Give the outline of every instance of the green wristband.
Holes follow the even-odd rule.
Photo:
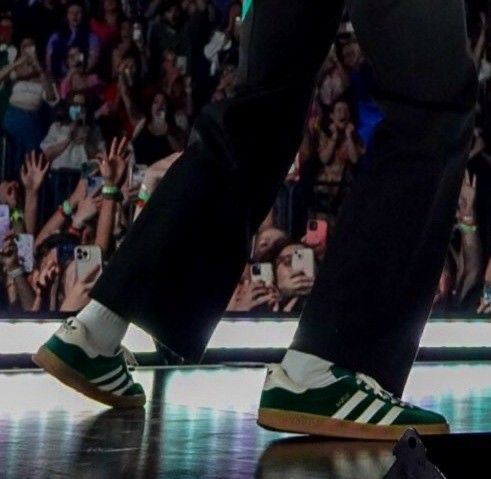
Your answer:
[[[73,212],[73,208],[69,201],[70,200],[65,200],[62,205],[62,209],[65,216],[70,217],[72,216]]]
[[[151,194],[147,191],[140,190],[138,195],[138,199],[144,202],[148,202],[151,196]]]
[[[14,208],[11,213],[11,215],[10,219],[12,223],[20,223],[24,220],[24,216],[23,212],[19,209],[18,208]]]
[[[477,225],[467,225],[463,223],[459,223],[458,226],[458,227],[464,234],[475,233],[477,230]]]
[[[102,194],[103,198],[111,200],[120,201],[123,197],[123,196],[119,187],[115,186],[111,186],[105,185],[102,189]]]
[[[110,195],[116,195],[121,193],[119,187],[115,186],[104,185],[102,189],[102,194],[105,195],[105,194]]]

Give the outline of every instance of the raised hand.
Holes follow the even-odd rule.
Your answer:
[[[98,274],[100,270],[100,266],[98,265],[88,272],[84,278],[76,280],[72,288],[68,291],[60,308],[60,311],[69,312],[79,311],[90,301],[89,294],[95,283],[98,277]]]
[[[353,123],[349,122],[351,123],[348,123],[345,129],[345,132],[347,136],[352,136],[355,130]]]
[[[129,185],[128,182],[124,182],[121,188],[121,192],[123,196],[123,205],[126,205],[130,203],[135,201],[138,197],[139,192],[141,185]]]
[[[87,179],[83,178],[81,178],[78,183],[75,189],[70,197],[68,201],[73,208],[76,208],[81,201],[86,197],[87,193]]]
[[[6,235],[3,246],[0,251],[0,261],[2,264],[5,272],[11,271],[19,266],[19,262],[17,246],[14,240],[16,233],[12,230]]]
[[[31,276],[31,283],[36,297],[32,309],[37,312],[42,306],[45,298],[49,296],[51,288],[60,273],[60,268],[55,260],[51,260],[43,266],[41,270],[35,270]]]
[[[110,186],[116,186],[120,187],[123,181],[126,170],[131,154],[126,151],[127,143],[128,143],[126,138],[122,138],[118,143],[118,138],[114,138],[111,145],[109,152],[100,153],[95,157],[99,164],[99,168],[101,175],[104,179],[105,185]]]
[[[98,213],[100,209],[102,199],[99,197],[94,198],[92,197],[88,197],[81,200],[75,213],[72,219],[72,222],[75,227],[81,227],[87,222],[94,218]]]
[[[474,207],[476,192],[476,174],[471,182],[469,173],[466,169],[464,180],[460,194],[457,217],[458,217],[459,221],[474,220]]]
[[[17,68],[22,66],[28,63],[28,59],[25,55],[21,55],[16,59],[14,63],[14,67]]]
[[[329,129],[332,138],[337,138],[338,136],[338,129],[335,123],[334,122],[329,125]]]
[[[192,84],[192,80],[191,76],[188,75],[184,77],[184,86],[185,84],[184,90],[187,95],[191,95],[193,91]]]
[[[259,306],[266,304],[272,307],[278,300],[278,293],[276,289],[266,287],[264,283],[260,282],[251,282],[250,280],[246,280],[240,289],[236,297],[235,304],[231,305],[231,310],[241,312],[247,312]]]
[[[8,182],[4,181],[0,183],[0,204],[7,204],[11,210],[17,208],[19,201],[19,186],[17,182],[13,181]]]
[[[309,295],[312,289],[314,282],[314,278],[309,277],[302,271],[294,271],[289,274],[287,278],[283,279],[281,287],[281,291],[288,296],[305,296]]]
[[[34,193],[38,192],[43,182],[50,165],[49,161],[47,161],[43,154],[37,155],[35,151],[30,152],[32,153],[25,155],[25,162],[21,169],[21,179],[26,192]]]
[[[180,158],[183,152],[182,151],[176,152],[162,159],[155,163],[146,170],[143,182],[142,184],[146,189],[149,193],[153,193],[156,188],[162,179],[166,174],[169,168]]]
[[[476,312],[479,314],[485,314],[489,315],[491,312],[491,303],[490,303],[483,298],[481,298],[480,303],[478,307]]]

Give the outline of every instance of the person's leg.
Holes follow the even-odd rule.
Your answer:
[[[373,66],[379,82],[384,119],[377,129],[374,140],[375,164],[358,182],[343,207],[336,231],[328,246],[326,256],[293,342],[281,365],[270,365],[261,398],[258,423],[265,427],[284,431],[366,439],[398,439],[410,426],[422,434],[446,434],[450,428],[443,416],[399,400],[413,361],[441,271],[453,221],[473,128],[476,93],[476,71],[467,49],[462,0],[351,0],[350,13],[361,46]]]
[[[385,116],[374,136],[375,165],[358,182],[343,207],[336,231],[329,243],[326,256],[309,301],[302,314],[301,321],[291,348],[323,358],[343,367],[373,376],[384,387],[397,395],[401,395],[417,350],[421,334],[428,316],[448,245],[473,128],[476,93],[476,70],[467,49],[462,0],[351,0],[350,13],[360,45],[374,68],[380,89],[380,102]]]
[[[197,119],[190,144],[180,160],[173,165],[155,192],[92,292],[92,297],[122,317],[143,327],[180,355],[193,362],[200,359],[215,325],[222,315],[246,261],[250,239],[274,202],[275,196],[300,144],[304,121],[317,71],[326,55],[336,32],[343,1],[307,0],[255,0],[243,22],[237,98],[205,107]]]
[[[121,407],[141,405],[145,400],[142,390],[133,384],[119,350],[113,358],[107,354],[125,332],[125,322],[132,321],[141,326],[173,351],[189,361],[199,361],[243,271],[251,238],[269,211],[301,141],[305,118],[318,69],[326,56],[338,27],[344,0],[254,0],[248,10],[243,23],[237,93],[235,98],[205,107],[196,120],[189,145],[183,155],[170,169],[133,226],[91,293],[93,300],[77,317],[69,320],[34,356],[34,361],[66,384],[97,400]],[[106,335],[109,330],[113,339],[103,343],[92,339]]]

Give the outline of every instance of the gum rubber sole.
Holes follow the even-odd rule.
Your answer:
[[[445,423],[440,424],[406,425],[387,426],[357,423],[353,421],[347,421],[311,414],[267,408],[260,408],[257,421],[258,425],[270,430],[321,436],[357,439],[372,440],[399,440],[407,429],[414,428],[421,435],[439,435],[450,433],[449,425]]]
[[[67,386],[94,400],[105,404],[114,408],[124,409],[137,408],[143,407],[146,401],[145,395],[131,396],[118,396],[108,392],[102,391],[65,363],[48,349],[42,346],[37,353],[32,356],[33,362],[41,368]]]

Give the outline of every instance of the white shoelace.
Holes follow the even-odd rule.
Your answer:
[[[356,375],[358,385],[364,385],[368,389],[374,392],[378,396],[386,400],[390,400],[391,404],[398,405],[402,407],[413,407],[411,404],[407,403],[396,397],[391,393],[382,388],[382,387],[376,380],[371,377],[359,372]]]
[[[132,352],[128,349],[125,346],[121,345],[121,348],[123,352],[124,358],[128,367],[133,369],[137,366],[139,365],[139,364],[136,358]]]
[[[64,331],[70,332],[77,329],[77,327],[73,324],[73,320],[72,318],[68,318],[70,319],[67,319],[63,322],[62,327],[66,330]]]

